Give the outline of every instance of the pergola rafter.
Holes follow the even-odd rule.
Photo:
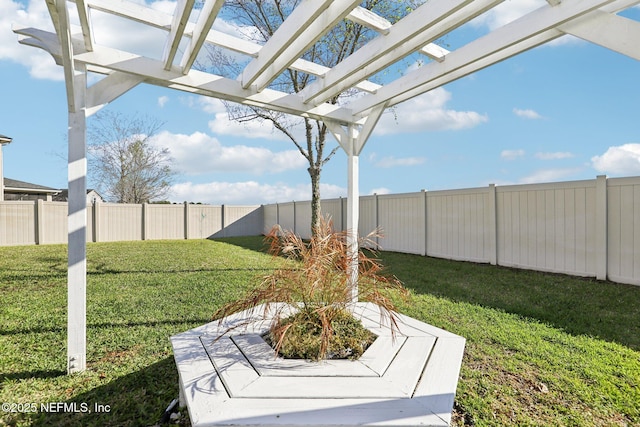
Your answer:
[[[431,0],[422,5],[409,15],[390,28],[386,35],[373,40],[337,65],[324,76],[301,91],[301,95],[307,103],[318,98],[318,102],[323,102],[337,95],[362,80],[384,69],[480,14],[504,0]]]
[[[170,70],[172,66],[188,21],[192,11],[195,1],[196,0],[178,0],[169,33],[166,42],[163,58],[165,70]]]
[[[68,372],[85,370],[86,208],[86,118],[141,82],[323,121],[348,156],[348,178],[347,227],[351,251],[357,251],[358,207],[358,158],[385,109],[566,34],[570,34],[640,60],[640,23],[617,14],[637,4],[640,0],[548,0],[544,6],[451,51],[439,46],[438,40],[499,4],[503,0],[427,0],[395,24],[362,6],[359,0],[302,0],[286,14],[284,21],[264,45],[237,34],[224,33],[214,24],[225,17],[225,0],[178,0],[172,14],[129,0],[45,0],[51,16],[54,32],[33,28],[14,28],[22,43],[45,50],[64,68],[69,116],[69,311]],[[122,48],[98,43],[94,37],[96,23],[103,20],[91,19],[94,11],[167,32],[158,45],[164,46],[162,57],[151,57]],[[368,42],[333,67],[311,62],[303,56],[321,37],[346,18],[374,33]],[[245,63],[239,76],[221,76],[193,67],[208,46],[228,50],[245,58],[237,64]],[[367,80],[415,54],[426,55],[427,63],[393,81],[377,82]],[[276,91],[272,85],[287,68],[309,74],[316,79],[299,93]],[[88,72],[106,75],[103,79],[88,87]],[[357,299],[357,267],[351,266],[353,294]]]
[[[356,114],[365,114],[371,108],[382,103],[387,103],[391,106],[402,102],[520,53],[569,33],[572,23],[578,22],[589,27],[589,23],[602,22],[603,17],[627,8],[640,2],[633,0],[585,0],[583,1],[565,1],[555,6],[546,6],[536,10],[448,54],[444,62],[432,62],[386,85],[377,92],[375,96],[365,96],[346,105]],[[622,51],[634,43],[631,39],[625,44],[619,42],[615,50]],[[608,24],[607,31],[613,34],[620,34],[619,29]],[[635,28],[640,28],[640,23],[632,21]],[[640,50],[640,45],[635,42],[636,50]],[[601,7],[609,12],[597,11]],[[617,39],[627,40],[624,36]]]
[[[256,86],[257,90],[264,90],[276,77],[305,52],[321,37],[341,20],[358,4],[361,0],[324,0],[320,1],[304,0],[287,18],[260,50],[257,57],[247,65],[241,75],[242,86],[246,89],[252,85]]]

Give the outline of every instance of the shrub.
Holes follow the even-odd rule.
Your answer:
[[[262,315],[266,317],[271,303],[288,303],[276,311],[270,330],[270,337],[275,349],[285,356],[318,360],[331,355],[351,355],[356,358],[364,349],[355,345],[353,339],[357,341],[368,332],[355,332],[351,320],[346,330],[343,325],[345,317],[353,318],[349,312],[353,302],[349,268],[355,261],[347,246],[347,232],[333,230],[332,223],[323,218],[310,241],[306,242],[290,231],[284,231],[276,225],[265,238],[269,248],[269,253],[276,257],[283,257],[296,262],[284,264],[263,277],[257,286],[244,297],[225,305],[214,314],[214,318],[221,319],[238,311],[255,310],[264,303],[265,310]],[[385,319],[389,322],[393,332],[398,331],[394,305],[391,298],[392,293],[406,296],[407,292],[397,278],[383,274],[383,267],[375,256],[375,251],[358,249],[358,271],[357,300],[373,302],[380,306]],[[380,234],[376,231],[360,241],[359,247],[376,247],[373,239]],[[291,332],[304,334],[307,338],[286,339]],[[298,308],[297,314],[290,316],[284,315],[290,306]],[[310,340],[309,333],[317,338]],[[298,345],[299,341],[305,341],[303,346]],[[360,323],[358,329],[365,330]]]

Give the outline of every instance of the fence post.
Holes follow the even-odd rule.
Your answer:
[[[342,196],[339,196],[340,219],[340,223],[339,227],[335,227],[338,229],[341,231],[345,230],[344,229],[343,212],[342,204],[343,202],[342,200]],[[334,225],[335,226],[335,222]]]
[[[92,203],[92,214],[93,212],[92,219],[92,228],[93,232],[92,239],[93,242],[99,242],[100,240],[99,228],[100,220],[100,209],[99,204],[95,198]]]
[[[497,201],[496,188],[495,184],[489,184],[489,214],[488,216],[490,221],[489,230],[489,261],[491,265],[497,265],[498,259],[498,245],[497,226],[498,222],[497,211]]]
[[[425,257],[427,253],[427,247],[428,243],[427,238],[428,238],[427,227],[427,196],[426,189],[421,189],[422,201],[421,208],[422,212],[421,213],[423,221],[424,233],[424,237],[422,241],[423,243],[423,249],[420,254]]]
[[[185,240],[189,239],[189,213],[190,207],[189,209],[189,204],[186,200],[184,203],[184,238]]]
[[[141,218],[142,216],[141,239],[143,241],[147,239],[147,233],[148,211],[148,205],[147,203],[143,203],[141,207],[142,209]]]
[[[35,209],[35,242],[38,246],[44,244],[44,230],[43,223],[44,211],[43,213],[44,207],[44,202],[42,199],[38,199],[34,205]]]
[[[221,227],[222,237],[226,237],[226,229],[225,231],[226,223],[226,219],[225,215],[226,211],[225,204],[222,204],[221,207]]]
[[[607,213],[608,209],[607,192],[607,177],[604,175],[599,175],[596,179],[596,239],[595,243],[596,269],[596,278],[599,280],[606,280],[608,276],[608,247],[607,220],[608,222]]]
[[[293,204],[293,233],[296,234],[297,234],[296,227],[297,223],[296,222],[296,203],[294,199]]]

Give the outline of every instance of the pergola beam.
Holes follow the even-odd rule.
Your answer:
[[[268,89],[260,92],[253,90],[246,90],[242,88],[240,82],[204,72],[192,70],[186,75],[176,70],[164,70],[163,62],[115,49],[96,45],[93,52],[76,53],[75,58],[77,63],[85,65],[94,71],[105,70],[112,70],[121,72],[125,74],[142,78],[148,83],[169,88],[263,108],[267,108],[289,114],[320,120],[333,120],[343,123],[351,123],[354,118],[350,111],[337,105],[323,104],[316,106],[305,105],[298,96]],[[58,49],[54,47],[57,43],[56,35],[46,31],[29,28],[16,28],[14,32],[39,40],[43,46],[47,46],[53,56]]]
[[[167,40],[163,57],[165,70],[171,69],[175,57],[181,41],[194,4],[194,0],[178,0]]]
[[[181,66],[183,74],[187,74],[191,68],[197,57],[221,8],[224,4],[224,0],[206,0],[200,12],[198,19],[192,32],[192,36],[183,56],[181,63]]]
[[[166,30],[171,27],[173,16],[169,14],[141,5],[118,2],[112,3],[106,0],[88,0],[91,8],[105,12],[109,12],[117,16],[157,28]],[[259,44],[213,29],[205,31],[206,25],[203,25],[203,32],[199,35],[204,35],[204,42],[213,45],[242,54],[256,58],[263,47]],[[318,76],[323,76],[330,68],[299,58],[290,64],[290,68],[299,71]],[[202,46],[193,45],[193,51],[187,50],[183,57],[182,69],[185,75],[189,70],[187,58],[194,60]],[[355,87],[360,90],[372,93],[378,89],[380,85],[367,81],[359,82]],[[187,22],[184,37],[195,38],[198,34],[198,28],[193,23]],[[223,0],[217,0],[209,17],[214,17],[218,3]]]
[[[445,61],[429,63],[410,73],[380,88],[375,95],[368,95],[355,100],[346,106],[356,114],[366,115],[370,109],[385,102],[391,106],[505,59],[563,35],[556,27],[560,26],[609,4],[610,9],[626,8],[640,2],[640,0],[565,0],[557,6],[544,6],[448,54]]]
[[[346,17],[350,20],[374,30],[383,35],[387,35],[392,27],[392,23],[386,19],[360,6],[359,6]],[[444,57],[449,51],[442,47],[434,43],[430,43],[420,49],[419,51],[424,54],[435,60],[440,61],[444,60]]]
[[[63,67],[66,85],[66,90],[69,112],[75,112],[77,108],[76,104],[75,85],[75,80],[74,76],[75,72],[74,57],[71,29],[66,0],[47,0],[48,9],[55,27],[59,29],[57,33],[57,39],[59,43],[61,55],[61,63]]]
[[[339,21],[361,2],[357,0],[306,0],[299,5],[294,10],[275,32],[259,52],[258,57],[247,65],[241,75],[242,85],[245,89],[254,84],[259,91],[265,89],[271,82]]]
[[[390,28],[388,34],[377,38],[373,40],[338,64],[321,79],[314,82],[300,92],[306,102],[323,102],[335,96],[350,87],[423,47],[449,31],[467,22],[503,0],[431,0],[418,8],[406,17]]]
[[[308,106],[302,103],[297,96],[267,89],[260,92],[241,88],[240,82],[196,70],[192,70],[186,75],[174,70],[164,70],[162,62],[134,54],[121,51],[115,49],[95,46],[94,52],[78,53],[75,60],[80,63],[116,70],[127,74],[145,77],[148,83],[194,93],[224,99],[234,102],[271,109],[287,113],[321,120],[329,118],[344,122],[351,122],[353,117],[349,111],[336,105],[324,104],[317,106]]]
[[[392,26],[391,22],[371,11],[360,6],[358,6],[349,13],[347,17],[349,20],[374,30],[381,34],[385,35],[389,33],[389,31]]]
[[[84,41],[85,49],[89,51],[93,50],[93,40],[91,30],[91,25],[89,12],[87,4],[84,0],[75,0],[78,15],[82,31]]]
[[[582,19],[577,22],[573,22],[559,27],[560,31],[567,33],[625,55],[640,61],[640,23],[630,19],[604,12],[594,11],[586,19]]]
[[[106,105],[144,81],[143,77],[131,75],[116,71],[110,74],[87,89],[86,98],[86,104],[87,116],[90,116]]]

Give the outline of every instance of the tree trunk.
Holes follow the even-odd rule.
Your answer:
[[[320,180],[321,170],[318,168],[310,167],[308,170],[311,180],[312,193],[311,202],[311,227],[312,235],[315,235],[317,230],[320,225],[321,214],[321,203],[320,184]]]

